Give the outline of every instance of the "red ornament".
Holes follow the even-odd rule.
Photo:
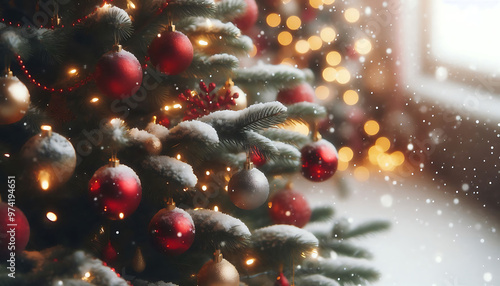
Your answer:
[[[30,227],[27,219],[21,210],[16,207],[11,203],[0,202],[0,228],[2,232],[0,235],[0,257],[6,257],[11,255],[11,253],[23,251],[28,243],[30,234]]]
[[[156,119],[156,123],[163,126],[167,128],[170,128],[170,124],[171,124],[170,118],[166,115],[162,113],[163,114],[158,115]]]
[[[181,32],[165,30],[158,37],[154,38],[150,45],[148,52],[152,64],[158,68],[163,73],[170,75],[176,75],[186,70],[190,65],[193,59],[194,52],[193,51],[193,47],[188,37]]]
[[[153,245],[162,252],[168,255],[179,255],[190,249],[195,237],[195,228],[194,223],[190,215],[182,209],[174,207],[176,205],[168,205],[167,207],[162,209],[156,213],[149,223],[149,232]]]
[[[247,31],[254,26],[257,21],[258,17],[258,8],[257,4],[255,0],[245,0],[246,6],[246,8],[243,14],[239,15],[238,17],[233,20],[233,23],[243,32]]]
[[[122,219],[133,213],[138,207],[142,197],[142,189],[140,180],[134,171],[130,167],[119,164],[118,160],[110,160],[110,164],[99,168],[94,174],[89,183],[90,196],[95,206],[108,218],[114,220]]]
[[[301,172],[304,177],[312,181],[319,182],[326,180],[333,176],[337,169],[338,165],[338,155],[335,147],[329,142],[323,139],[305,145],[301,150],[301,159],[302,167]]]
[[[311,86],[307,83],[303,83],[291,88],[280,90],[277,96],[277,100],[285,105],[289,105],[301,102],[309,102],[313,103],[315,99],[315,92]]]
[[[112,245],[110,241],[108,241],[108,243],[104,248],[102,252],[102,258],[106,263],[111,264],[115,262],[117,257],[118,257],[118,254],[115,249]]]
[[[255,166],[258,167],[263,166],[266,162],[266,158],[263,156],[257,153],[253,152],[251,152],[250,157],[250,159]]]
[[[288,286],[290,285],[289,282],[286,277],[281,271],[274,285],[275,286]]]
[[[289,188],[280,191],[274,195],[271,201],[271,206],[269,210],[270,215],[273,223],[278,224],[287,224],[296,226],[300,228],[304,226],[309,222],[311,215],[311,210],[307,201],[303,195]]]
[[[124,50],[118,45],[114,50],[107,53],[102,56],[97,63],[94,75],[97,87],[107,96],[113,99],[122,99],[130,97],[138,91],[142,82],[143,76],[141,65],[135,56],[131,53]]]

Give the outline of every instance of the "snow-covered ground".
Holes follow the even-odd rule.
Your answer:
[[[382,277],[375,285],[436,286],[500,286],[500,216],[476,203],[468,200],[469,196],[464,196],[467,190],[466,186],[453,187],[452,184],[439,184],[424,176],[415,176],[397,180],[391,177],[391,173],[371,173],[370,179],[362,183],[356,180],[346,171],[335,174],[347,180],[347,186],[351,191],[347,198],[342,198],[334,179],[311,186],[305,179],[299,178],[295,181],[294,188],[304,192],[312,205],[330,203],[335,206],[337,217],[346,217],[356,224],[368,220],[382,218],[392,221],[392,230],[359,240],[359,245],[365,247],[374,253],[373,265],[381,271]]]

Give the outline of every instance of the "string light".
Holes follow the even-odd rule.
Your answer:
[[[379,132],[380,128],[379,124],[376,121],[372,120],[368,120],[364,125],[364,131],[369,135],[375,135]]]
[[[303,54],[307,53],[309,51],[310,47],[309,43],[305,40],[298,40],[295,45],[295,49],[298,53]]]
[[[323,70],[322,75],[323,79],[328,82],[332,82],[336,80],[337,74],[337,72],[335,68],[331,67],[328,67]]]
[[[181,158],[181,154],[177,154],[176,158],[178,159],[176,160],[180,160]]]
[[[354,154],[351,148],[347,147],[343,147],[339,149],[338,153],[338,157],[340,161],[348,162],[352,160]]]
[[[210,171],[207,170],[205,173],[208,177],[210,175]]]
[[[71,69],[68,71],[68,74],[72,75],[76,75],[77,73],[77,69],[73,69],[75,68]]]
[[[41,189],[45,191],[49,189],[50,185],[50,173],[45,170],[42,169],[39,173],[38,176],[38,181],[39,179]]]
[[[337,35],[335,30],[331,27],[324,27],[320,32],[320,37],[324,42],[328,43],[333,42],[336,38]]]
[[[323,5],[323,1],[321,0],[309,0],[309,3],[312,8],[318,9]]]
[[[199,45],[204,46],[208,46],[208,42],[204,40],[200,40],[198,41]]]
[[[229,172],[232,170],[230,169],[232,168],[228,167],[225,169]]]
[[[92,103],[96,103],[100,100],[99,99],[98,97],[94,97],[89,101]]]
[[[315,94],[317,98],[321,100],[325,100],[329,98],[330,94],[330,90],[328,87],[321,85],[315,89]]]
[[[216,212],[220,211],[219,210],[218,206],[214,206],[214,211]]]
[[[369,178],[370,174],[369,170],[365,167],[364,166],[360,166],[355,168],[353,174],[355,178],[359,181],[367,181]]]
[[[336,1],[334,0],[323,0],[323,3],[326,5],[330,5],[334,3]]]
[[[119,213],[119,218],[122,219],[124,218],[124,213],[120,212],[122,213]]]
[[[381,137],[376,140],[375,144],[381,148],[382,152],[385,152],[389,150],[391,145],[390,140],[388,138],[384,137]]]
[[[337,69],[337,73],[336,78],[337,82],[341,84],[345,84],[349,82],[351,78],[350,72],[345,68],[343,67]]]
[[[204,191],[205,191],[209,188],[205,185],[204,185],[200,188]]]
[[[339,52],[335,51],[332,51],[327,54],[326,59],[327,63],[332,66],[336,66],[341,63],[342,57]]]
[[[314,35],[310,37],[309,37],[307,41],[310,47],[310,49],[314,51],[317,50],[321,49],[322,45],[323,45],[323,41],[322,40],[319,36]]]
[[[356,41],[355,44],[354,48],[356,52],[362,55],[366,55],[367,54],[371,51],[372,47],[372,46],[371,42],[367,39],[360,39]]]
[[[53,222],[57,221],[58,218],[56,214],[52,212],[47,212],[46,214],[46,218],[51,221]]]
[[[358,21],[360,17],[360,14],[358,10],[354,8],[349,8],[345,10],[344,15],[345,18],[347,22],[352,23],[354,23]]]
[[[271,27],[276,27],[280,25],[281,21],[281,16],[279,14],[275,13],[270,13],[266,18],[266,23]]]
[[[294,15],[287,18],[286,22],[286,26],[290,29],[292,30],[296,30],[299,29],[302,23],[301,24],[301,19],[297,16]]]
[[[256,260],[257,259],[251,258],[249,259],[247,259],[245,263],[249,266],[254,264]]]
[[[279,43],[283,46],[287,46],[291,44],[293,40],[293,37],[291,33],[287,31],[283,31],[279,33],[277,38]]]
[[[348,105],[355,105],[359,100],[359,96],[357,92],[353,90],[348,90],[344,92],[343,97],[344,102]]]

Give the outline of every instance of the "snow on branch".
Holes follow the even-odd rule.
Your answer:
[[[178,19],[181,19],[185,17],[205,17],[207,18],[213,16],[215,9],[215,5],[214,1],[210,0],[177,0],[173,1],[169,1],[167,6],[165,10],[168,14],[172,15]]]
[[[304,256],[302,255],[309,253],[318,246],[318,240],[314,235],[307,231],[291,225],[273,225],[255,230],[251,238],[252,240],[252,253],[261,261],[265,261],[271,265],[277,267],[291,261],[297,262],[302,260]]]
[[[190,140],[194,140],[202,142],[207,145],[210,145],[219,143],[219,138],[215,129],[210,125],[200,121],[185,121],[181,122],[171,129],[169,135],[165,138],[168,140],[177,139]]]
[[[117,36],[122,40],[129,38],[133,32],[133,26],[130,17],[126,11],[122,9],[115,6],[103,6],[98,9],[95,13],[90,15],[89,20],[94,20],[94,24],[100,27],[106,27],[111,28],[113,32],[116,32]]]
[[[283,88],[306,81],[306,74],[301,70],[285,65],[276,65],[260,64],[251,67],[237,70],[234,75],[233,80],[237,86],[253,86],[257,85],[266,88],[282,89]]]
[[[366,265],[363,260],[347,258],[341,259],[322,259],[322,261],[310,259],[305,263],[301,269],[301,272],[314,274],[321,274],[337,281],[342,285],[365,285],[369,282],[373,282],[379,279],[380,273],[371,267]]]
[[[199,209],[197,210],[189,210],[187,211],[193,219],[196,229],[196,243],[200,245],[201,248],[213,250],[219,248],[229,252],[233,252],[246,246],[251,235],[247,226],[240,220],[229,215],[211,210],[203,209]]]
[[[323,118],[327,115],[326,108],[318,104],[307,102],[301,102],[289,106],[287,111],[289,119],[302,122],[313,122],[317,120]]]
[[[297,285],[304,285],[325,286],[341,286],[338,282],[334,280],[319,274],[315,274],[311,275],[307,275],[299,277],[296,279],[297,283]]]
[[[31,50],[30,46],[28,42],[22,35],[23,31],[25,34],[28,30],[25,28],[21,28],[15,29],[11,28],[8,28],[0,30],[0,50],[4,54],[10,54],[12,55],[17,54],[25,58],[31,54]]]
[[[165,179],[168,184],[173,184],[177,187],[186,188],[186,187],[191,188],[195,186],[197,182],[197,178],[193,171],[192,167],[188,164],[180,161],[174,158],[166,156],[151,156],[143,162],[143,166],[148,169],[153,171],[159,176]]]
[[[230,21],[234,19],[238,16],[244,13],[246,8],[246,5],[245,1],[241,0],[223,0],[217,2],[215,16],[218,19],[225,21]]]
[[[149,153],[152,154],[157,154],[161,151],[161,147],[162,145],[160,141],[155,135],[151,134],[144,130],[140,130],[136,128],[132,128],[132,129],[128,131],[129,139],[130,137],[130,144],[139,146],[144,149]]]
[[[196,53],[190,66],[185,73],[187,77],[200,78],[215,76],[220,76],[226,78],[232,75],[234,69],[238,67],[240,61],[235,56],[227,54],[216,54],[209,57],[202,56]]]
[[[153,123],[151,123],[153,122],[149,123],[145,130],[150,133],[154,135],[159,139],[162,141],[164,141],[167,137],[169,134],[170,130],[162,125]]]
[[[302,146],[309,142],[310,140],[309,136],[301,134],[301,133],[285,129],[275,128],[269,128],[258,133],[263,135],[272,140],[290,144],[296,146]]]

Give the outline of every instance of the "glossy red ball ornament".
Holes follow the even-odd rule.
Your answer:
[[[104,166],[98,169],[94,174],[89,183],[90,198],[97,209],[101,211],[103,215],[110,219],[115,220],[124,219],[135,211],[139,205],[142,197],[142,189],[140,179],[131,168],[123,164],[119,164],[118,160],[111,160],[109,165]]]
[[[142,83],[143,75],[141,64],[133,54],[122,49],[121,46],[115,46],[114,50],[103,55],[96,64],[94,76],[96,84],[100,91],[105,95],[113,99],[122,99],[127,98],[135,94],[139,89]]]
[[[309,102],[313,103],[315,99],[315,92],[313,88],[307,83],[302,83],[302,84],[295,86],[291,88],[283,89],[278,92],[277,99],[280,102],[286,105],[289,105],[301,102]]]
[[[170,128],[171,122],[170,118],[165,114],[159,114],[156,119],[156,123],[163,126],[167,128]]]
[[[274,195],[271,201],[271,206],[269,210],[270,216],[274,224],[287,224],[296,226],[300,228],[304,226],[309,222],[311,215],[311,210],[307,201],[302,194],[293,190],[289,188],[280,191]]]
[[[30,232],[30,227],[27,219],[21,210],[13,205],[4,202],[0,202],[0,229],[3,233],[0,233],[0,257],[4,258],[11,255],[11,253],[20,252],[24,250],[29,240]],[[10,184],[8,179],[7,182]]]
[[[285,275],[281,272],[280,272],[279,276],[278,276],[274,285],[275,286],[288,286],[290,285],[288,280]]]
[[[149,232],[153,245],[159,250],[168,255],[179,255],[190,249],[195,237],[195,228],[194,223],[190,215],[182,209],[174,207],[176,205],[169,205],[156,213],[149,223]]]
[[[266,162],[266,158],[260,154],[253,152],[250,155],[250,159],[255,166],[258,167],[263,166]]]
[[[254,26],[257,21],[258,17],[258,8],[257,4],[255,0],[245,0],[246,6],[244,13],[240,15],[233,20],[233,22],[242,32],[246,32],[247,31]]]
[[[193,51],[193,47],[188,37],[180,32],[176,31],[164,30],[158,37],[154,38],[149,47],[148,53],[152,64],[156,67],[163,73],[170,75],[176,75],[186,70],[190,65],[193,59],[194,52]]]
[[[320,182],[328,179],[333,176],[337,169],[338,165],[338,156],[336,148],[329,142],[323,139],[305,145],[301,150],[301,161],[302,165],[301,170],[302,175],[307,179],[316,182]]]

